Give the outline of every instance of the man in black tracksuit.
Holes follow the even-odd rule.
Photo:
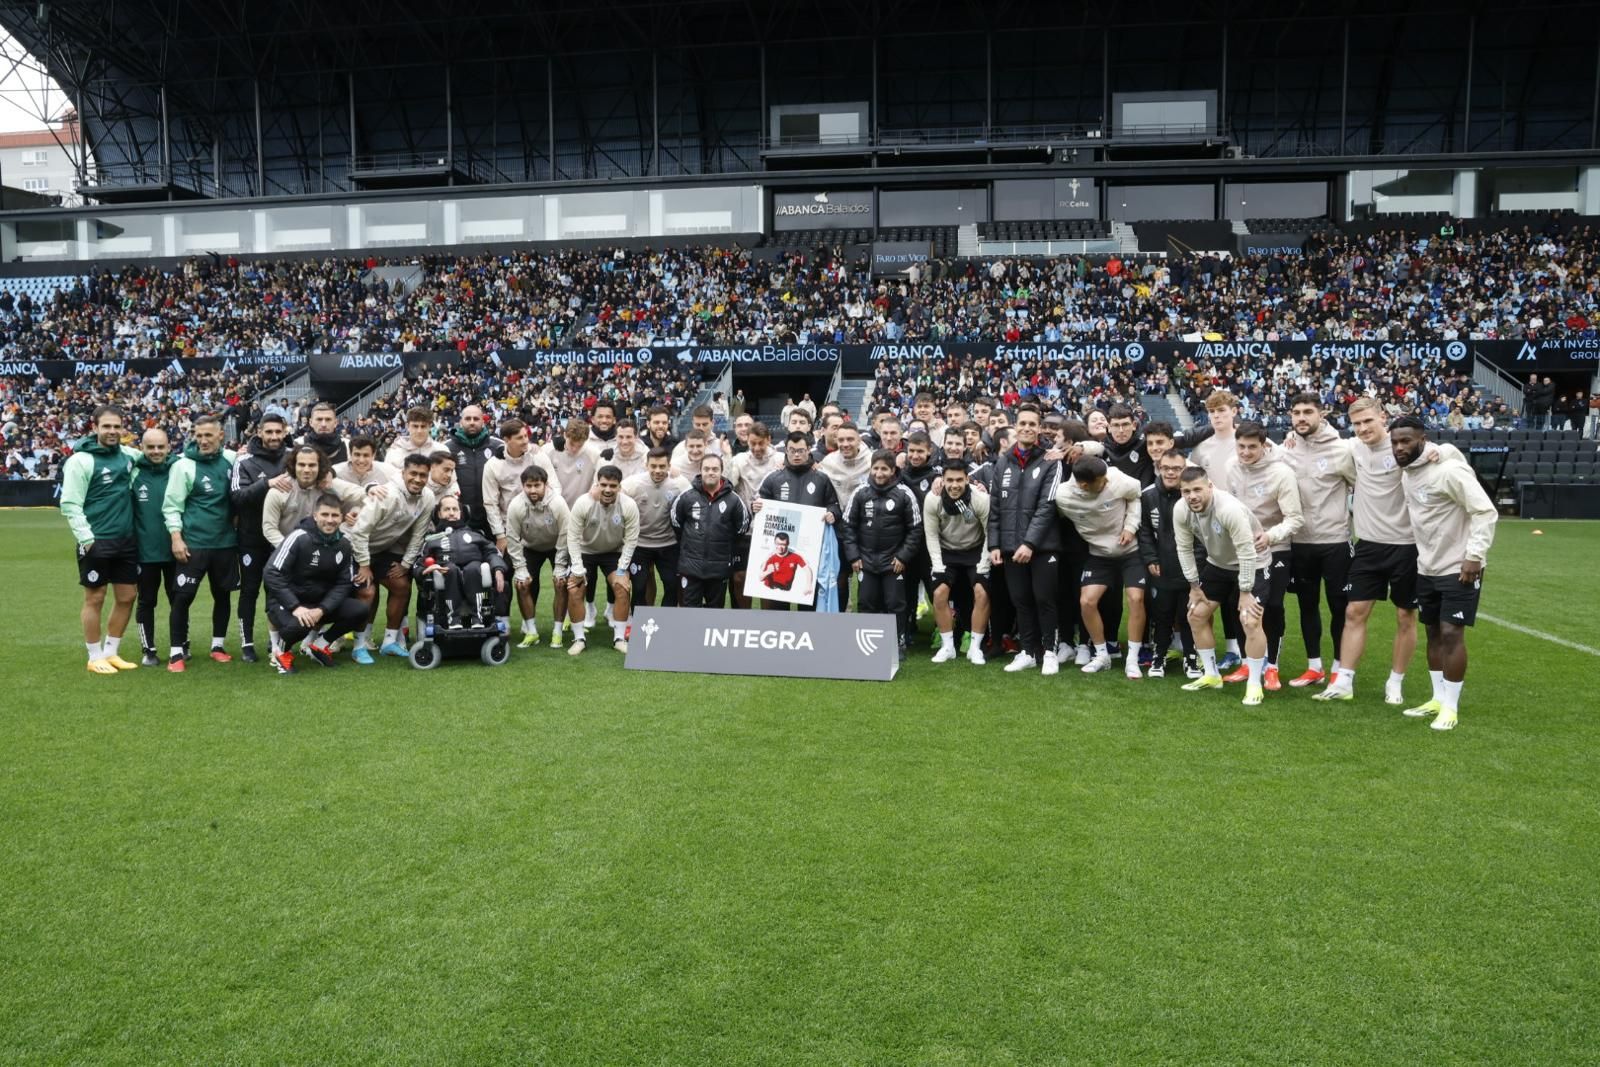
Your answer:
[[[913,492],[899,480],[895,454],[883,448],[873,454],[867,480],[852,492],[840,524],[842,536],[841,558],[859,577],[857,604],[860,613],[888,613],[896,616],[900,655],[904,659],[908,636],[904,623],[908,584],[905,577],[924,542],[921,526],[921,508]]]
[[[926,496],[942,473],[941,459],[934,454],[932,440],[925,432],[918,430],[906,439],[906,464],[900,471],[900,479],[916,498],[919,516]],[[907,601],[902,629],[908,636],[916,632],[918,589],[924,590],[931,606],[933,591],[930,560],[924,539],[919,538],[916,555],[909,566],[906,585]]]
[[[1173,528],[1173,508],[1188,506],[1182,502],[1181,477],[1187,463],[1181,454],[1170,452],[1157,465],[1158,482],[1144,489],[1138,540],[1141,560],[1150,574],[1147,588],[1148,614],[1153,632],[1153,653],[1149,672],[1152,677],[1163,677],[1167,652],[1174,631],[1180,635],[1186,663],[1196,656],[1193,637],[1187,621],[1189,590],[1177,553]]]
[[[433,575],[441,575],[445,605],[443,618],[435,616],[437,626],[452,628],[480,624],[477,596],[492,592],[492,611],[495,618],[509,623],[508,565],[497,550],[494,539],[465,525],[460,502],[454,497],[445,497],[438,506],[437,530],[424,538],[413,570],[420,587],[434,590]],[[491,574],[490,584],[485,585],[482,568],[487,563]],[[424,604],[434,605],[433,597],[424,593]]]
[[[1036,405],[1022,404],[1016,412],[1015,443],[996,458],[988,532],[992,566],[1000,566],[1015,611],[1017,636],[1023,650],[1004,670],[1012,672],[1028,669],[1042,662],[1042,674],[1057,674],[1057,586],[1062,537],[1054,499],[1061,473],[1061,462],[1051,461],[1039,445],[1040,413]]]
[[[458,425],[446,440],[447,448],[456,461],[456,477],[460,490],[460,501],[465,521],[469,527],[486,536],[492,536],[482,494],[483,473],[488,459],[504,455],[504,443],[486,427],[483,410],[476,405],[469,405],[462,411]]]
[[[333,654],[326,644],[327,635],[361,630],[367,619],[367,605],[355,596],[355,551],[342,533],[343,507],[339,496],[328,492],[318,497],[313,514],[291,530],[270,557],[263,578],[267,593],[267,615],[283,641],[283,649],[271,656],[279,673],[295,673],[293,644],[314,634],[318,635],[306,644],[306,653],[324,666],[333,666]]]
[[[274,487],[286,492],[293,488],[293,478],[285,471],[290,452],[286,445],[288,426],[282,415],[272,412],[262,416],[256,435],[233,466],[230,494],[237,517],[240,558],[240,579],[238,613],[241,638],[241,657],[246,663],[258,660],[253,641],[258,596],[268,558],[273,550],[263,531],[262,515],[267,492]]]
[[[724,607],[728,579],[733,572],[734,558],[749,527],[749,513],[743,501],[722,476],[722,457],[707,454],[701,461],[701,474],[695,478],[690,489],[680,494],[673,504],[671,520],[678,537],[678,567],[681,607]]]
[[[330,466],[349,461],[348,443],[338,432],[337,410],[333,404],[319,401],[311,410],[307,428],[300,435],[296,445],[313,447],[326,457]]]
[[[785,465],[767,475],[760,484],[753,511],[759,513],[762,500],[790,502],[827,508],[825,521],[839,530],[837,523],[841,513],[841,507],[831,480],[813,464],[810,442],[804,432],[790,431],[785,442]],[[783,602],[764,602],[767,607],[786,608]],[[800,610],[813,611],[814,605],[800,605]],[[814,567],[817,561],[806,561]]]

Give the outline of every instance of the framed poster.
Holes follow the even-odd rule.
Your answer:
[[[815,600],[817,568],[821,557],[826,508],[766,499],[752,521],[751,555],[746,568],[745,595],[763,600],[810,605]]]

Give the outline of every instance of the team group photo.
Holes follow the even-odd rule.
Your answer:
[[[0,2],[0,557],[8,603],[0,668],[0,1061],[9,1064],[1497,1064],[1592,1064],[1600,982],[1600,719],[1600,8],[1555,4],[1121,6],[651,3],[305,6]]]

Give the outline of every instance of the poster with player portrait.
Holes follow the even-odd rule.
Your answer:
[[[766,499],[752,521],[751,555],[746,567],[745,596],[764,600],[809,605],[815,603],[816,575],[822,551],[826,508]]]

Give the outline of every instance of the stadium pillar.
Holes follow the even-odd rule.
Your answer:
[[[1467,54],[1466,58],[1463,129],[1460,150],[1464,152],[1470,151],[1470,131],[1472,103],[1473,66],[1475,46],[1476,15],[1469,15]]]
[[[652,96],[652,159],[650,172],[652,176],[659,176],[659,149],[660,145],[659,126],[659,108],[658,53],[653,47],[651,56]]]
[[[993,105],[993,37],[992,30],[986,30],[985,41],[986,80],[985,91],[985,141],[988,142],[994,116]]]
[[[1345,148],[1349,75],[1350,33],[1350,20],[1345,18],[1343,28],[1343,55],[1341,80],[1339,133],[1339,153],[1343,154]]]
[[[256,161],[256,196],[265,195],[264,178],[264,159],[262,127],[260,89],[259,78],[253,79]]]
[[[445,67],[445,111],[446,133],[446,147],[447,185],[453,186],[454,181],[453,134],[453,94],[452,71],[451,65],[447,63]]]
[[[550,179],[553,183],[556,179],[555,130],[554,121],[555,116],[554,103],[553,57],[547,57],[547,114],[548,156],[550,164]]]

